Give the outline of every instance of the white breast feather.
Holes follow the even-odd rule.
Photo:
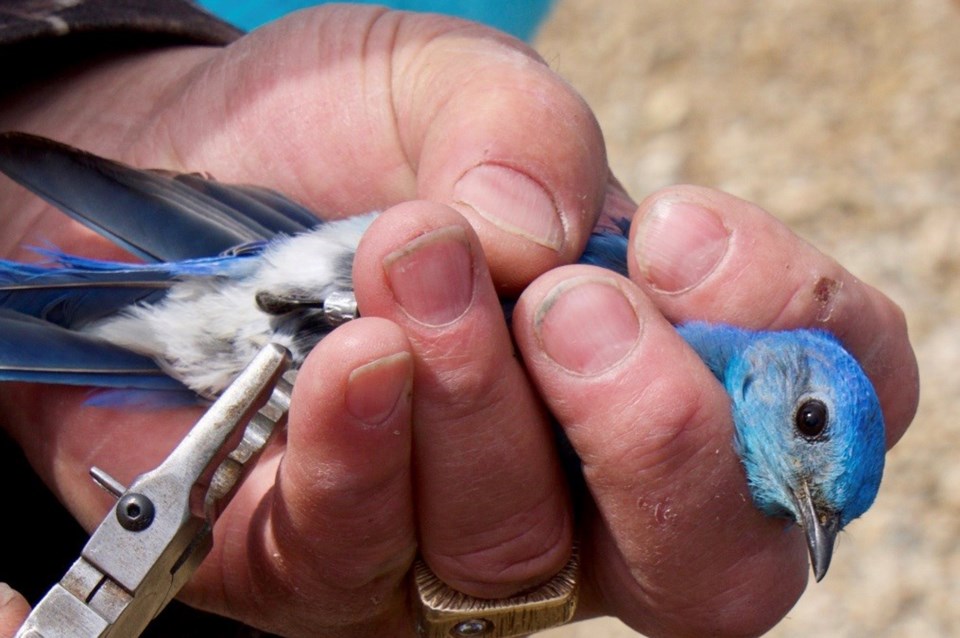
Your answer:
[[[165,372],[202,394],[212,397],[228,385],[264,344],[273,341],[290,348],[290,336],[273,334],[271,316],[258,309],[255,298],[257,292],[296,289],[320,293],[341,279],[349,286],[349,267],[361,236],[377,214],[371,213],[325,224],[307,233],[274,240],[263,252],[224,277],[189,277],[175,284],[160,302],[130,307],[119,314],[90,325],[84,330],[120,346],[152,357]]]

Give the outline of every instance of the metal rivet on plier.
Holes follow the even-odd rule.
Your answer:
[[[120,498],[116,507],[116,515],[121,526],[125,529],[131,531],[141,531],[149,527],[153,520],[155,512],[154,505],[150,499],[142,494],[136,493],[129,493]]]

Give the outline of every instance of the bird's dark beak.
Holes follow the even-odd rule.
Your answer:
[[[838,513],[818,509],[814,504],[808,487],[804,482],[794,494],[801,518],[799,522],[805,533],[812,567],[817,582],[821,581],[825,575],[830,565],[836,537],[840,528],[840,517]]]

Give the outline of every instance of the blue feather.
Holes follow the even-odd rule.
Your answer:
[[[278,213],[292,222],[301,226],[305,230],[315,227],[322,222],[314,212],[279,193],[270,189],[253,185],[230,185],[228,188],[244,194]]]
[[[134,304],[148,304],[161,299],[173,283],[184,277],[239,276],[249,263],[248,258],[258,253],[250,250],[242,257],[213,257],[165,263],[139,264],[113,262],[79,257],[45,249],[36,249],[60,267],[44,267],[0,259],[0,307],[50,321],[60,326],[76,328],[114,314]]]
[[[629,224],[629,220],[622,220],[620,233],[603,230],[592,233],[580,258],[579,263],[598,266],[611,270],[625,277],[629,276],[627,263],[628,247],[628,239],[626,235],[628,231],[628,226],[624,227],[623,223]]]
[[[155,388],[140,389],[136,388],[92,388],[84,404],[93,407],[116,409],[152,410],[191,407],[205,402],[198,397],[196,393],[182,385],[179,389],[165,389],[161,391]]]
[[[271,199],[266,189],[246,189],[222,184],[195,174],[174,175],[175,180],[188,186],[198,193],[207,196],[223,205],[224,212],[231,217],[243,220],[254,231],[267,238],[279,233],[291,235],[306,231],[318,225],[320,221],[316,216],[303,214],[307,209],[297,207],[289,200],[278,195]],[[285,200],[285,205],[277,206],[280,199]]]
[[[0,169],[69,215],[145,261],[171,261],[216,255],[240,244],[270,238],[279,232],[298,231],[305,227],[302,208],[290,205],[283,210],[271,210],[255,197],[232,192],[227,201],[218,201],[217,196],[224,193],[210,181],[194,176],[181,176],[165,171],[138,170],[46,139],[19,133],[0,134]],[[241,198],[245,200],[243,208],[234,208]]]
[[[129,387],[149,390],[184,391],[184,385],[164,374],[151,359],[77,332],[58,327],[48,322],[4,309],[0,309],[0,381],[16,380],[75,385],[91,385],[103,387]]]

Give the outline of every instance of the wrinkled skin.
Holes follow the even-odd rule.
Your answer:
[[[488,30],[449,19],[343,6],[316,9],[268,26],[225,48],[175,47],[105,60],[8,96],[0,106],[0,127],[45,135],[138,166],[209,172],[222,181],[256,183],[279,190],[317,211],[345,215],[387,208],[361,245],[354,271],[363,318],[337,330],[308,357],[294,394],[286,436],[270,448],[218,524],[214,550],[180,597],[186,602],[286,636],[411,636],[406,575],[418,550],[442,579],[470,594],[500,597],[542,580],[564,565],[573,535],[572,511],[545,409],[552,411],[583,460],[591,498],[583,513],[584,570],[579,617],[611,613],[649,636],[760,634],[788,612],[806,586],[808,567],[802,534],[754,510],[733,447],[728,401],[722,388],[669,324],[695,318],[770,329],[817,325],[836,333],[871,376],[884,409],[888,446],[901,437],[917,406],[916,366],[900,310],[757,207],[720,192],[690,187],[667,188],[636,206],[609,175],[600,131],[586,104],[524,45]],[[89,465],[101,466],[123,482],[156,464],[192,424],[198,411],[114,412],[84,407],[82,390],[13,384],[0,387],[3,422],[38,472],[85,527],[93,528],[112,503],[86,476]],[[7,182],[0,183],[0,254],[30,260],[20,245],[47,240],[72,253],[116,258],[120,251]],[[633,214],[629,280],[595,268],[570,265],[595,223]],[[523,290],[512,325],[523,363],[516,358],[496,295]],[[10,635],[24,612],[23,599],[2,595],[0,635]],[[829,300],[813,293],[822,279],[837,283]]]

